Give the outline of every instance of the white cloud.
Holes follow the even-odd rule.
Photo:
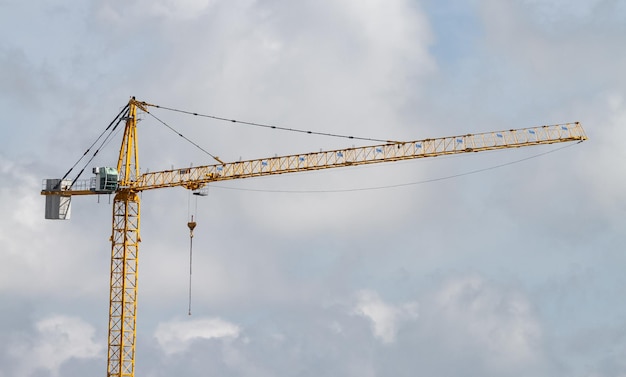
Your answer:
[[[213,0],[163,0],[159,1],[151,1],[145,2],[144,6],[152,13],[155,15],[170,18],[175,18],[185,20],[200,17],[204,12],[208,10],[215,1]]]
[[[99,262],[89,261],[91,253],[101,249],[107,250],[106,241],[94,246],[81,237],[90,233],[90,228],[72,237],[68,236],[73,230],[69,222],[44,220],[45,198],[38,193],[41,189],[41,181],[35,177],[30,165],[15,161],[0,155],[0,180],[11,184],[0,185],[0,211],[3,215],[0,219],[0,257],[5,261],[0,266],[0,291],[9,290],[12,284],[19,284],[21,292],[46,291],[55,295],[70,289],[73,294],[80,294],[93,289],[107,289],[100,283],[105,281],[94,277],[93,270]],[[84,283],[79,287],[75,286],[78,279]],[[103,262],[108,253],[101,254]],[[86,248],[88,252],[77,252]],[[92,224],[100,223],[95,220]]]
[[[418,302],[410,302],[397,306],[389,304],[383,301],[376,292],[368,290],[364,290],[357,293],[357,302],[354,309],[354,313],[368,318],[372,324],[372,329],[374,336],[386,344],[394,343],[400,322],[408,320],[416,320],[418,317]]]
[[[31,338],[26,340],[20,339],[15,346],[9,348],[9,353],[18,360],[18,377],[27,377],[41,369],[48,371],[54,376],[58,376],[60,367],[66,362],[74,358],[80,359],[97,358],[102,357],[105,343],[99,339],[95,339],[95,330],[93,326],[79,318],[60,315],[54,315],[38,321],[35,325],[36,332]]]
[[[43,215],[42,205],[36,206],[36,195],[27,195],[31,192],[30,190],[38,188],[38,181],[26,167],[7,158],[0,154],[0,177],[4,180],[12,181],[12,185],[0,186],[0,193],[3,200],[0,204],[0,209],[5,216],[9,215],[12,221],[31,230],[34,230],[37,218],[35,215],[37,210]]]
[[[205,15],[216,2],[215,0],[167,0],[149,1],[143,0],[127,4],[115,0],[99,1],[96,10],[96,15],[104,20],[111,22],[122,22],[130,16],[135,18],[154,17],[173,22],[186,22],[191,20],[200,18]],[[126,5],[123,9],[119,9],[122,4]]]
[[[591,160],[587,157],[581,158],[581,162],[585,170],[586,184],[592,187],[589,200],[604,207],[604,213],[608,214],[617,210],[624,201],[624,192],[623,188],[626,183],[626,179],[623,174],[615,174],[611,167],[618,161],[626,161],[626,151],[623,146],[626,139],[626,130],[624,126],[626,122],[626,93],[612,92],[606,95],[601,96],[597,111],[605,114],[598,121],[603,123],[601,129],[595,124],[589,124],[590,128],[589,132],[590,142],[594,144],[589,146],[587,154],[592,153],[597,157]]]
[[[458,339],[463,339],[481,350],[486,363],[492,367],[510,370],[516,366],[526,366],[533,365],[542,357],[542,331],[540,323],[533,312],[529,299],[519,292],[506,290],[490,284],[484,278],[477,276],[452,278],[436,293],[434,313],[437,321],[443,321],[442,326],[451,330],[451,336]]]
[[[334,3],[308,2],[304,5],[259,4],[236,14],[226,13],[230,22],[223,25],[222,35],[238,35],[237,43],[230,45],[219,39],[210,45],[185,47],[186,40],[173,48],[181,50],[193,49],[198,59],[188,64],[199,64],[188,71],[194,75],[183,74],[177,84],[198,92],[193,101],[201,99],[226,114],[230,113],[296,128],[321,130],[326,132],[359,136],[403,139],[419,135],[415,127],[404,120],[399,111],[408,94],[415,95],[420,87],[414,84],[437,69],[428,50],[432,37],[428,20],[416,5],[407,1],[343,1]],[[415,199],[406,192],[398,192],[406,198],[405,205],[396,207],[386,205],[381,198],[366,193],[301,195],[281,195],[278,201],[272,200],[279,196],[247,194],[242,200],[243,208],[259,227],[302,234],[321,229],[331,230],[338,224],[355,229],[364,223],[372,224],[383,218],[401,219]],[[398,164],[386,164],[385,168],[362,167],[309,174],[292,175],[287,178],[274,177],[226,184],[272,190],[324,190],[374,187],[397,183],[398,177],[414,173],[407,168],[400,170]],[[246,128],[238,138],[219,135],[220,143],[214,143],[218,155],[223,159],[256,158],[278,154],[308,152],[338,147],[349,147],[355,142],[346,140],[292,137],[282,133],[270,135]],[[240,141],[254,139],[257,134],[260,142],[243,145]],[[229,144],[242,146],[239,151],[226,149]],[[332,209],[332,221],[319,221],[328,217]],[[211,83],[212,87],[203,87],[204,83]],[[208,76],[202,80],[197,74]],[[212,32],[206,39],[212,41]]]
[[[554,375],[550,373],[525,373],[549,348],[551,361],[583,376],[585,370],[603,371],[605,350],[620,348],[619,339],[601,335],[620,332],[622,324],[605,325],[624,311],[617,294],[594,295],[562,284],[570,302],[587,302],[585,313],[562,320],[572,307],[556,301],[537,316],[532,308],[560,295],[546,292],[544,302],[500,285],[518,277],[524,287],[537,287],[572,264],[586,265],[602,287],[624,286],[617,266],[622,265],[624,182],[619,163],[624,160],[624,23],[617,9],[626,2],[513,0],[458,3],[403,0],[280,1],[140,0],[96,0],[69,8],[20,2],[2,7],[0,27],[10,36],[0,61],[5,127],[0,143],[7,158],[0,157],[0,293],[5,301],[0,335],[29,331],[21,314],[36,306],[39,313],[59,312],[53,305],[78,313],[97,310],[106,315],[111,205],[102,203],[98,215],[88,203],[96,198],[75,198],[71,222],[44,222],[39,186],[48,173],[23,163],[25,155],[62,174],[130,95],[162,105],[289,127],[384,138],[432,137],[475,130],[475,126],[500,129],[541,122],[582,120],[591,140],[564,153],[555,164],[541,162],[512,166],[510,170],[415,188],[344,194],[287,195],[213,190],[206,201],[194,242],[194,291],[200,313],[220,308],[238,318],[273,317],[260,322],[245,322],[246,343],[239,325],[217,319],[167,321],[154,333],[156,346],[140,363],[156,365],[153,376],[178,374],[204,375],[204,365],[194,364],[195,341],[216,350],[214,363],[223,363],[224,375],[288,375],[293,364],[329,375],[344,375],[349,363],[355,375],[403,375],[394,371],[430,364],[429,375],[446,376],[449,369],[460,369],[470,375]],[[140,301],[140,323],[155,323],[160,308],[169,313],[186,306],[187,261],[186,194],[181,189],[143,195]],[[237,188],[325,190],[381,186],[449,175],[451,164],[459,168],[473,160],[465,155],[447,165],[439,160],[351,169],[228,183]],[[345,144],[344,140],[300,138],[292,141],[284,134],[163,117],[174,126],[191,126],[182,133],[225,160],[313,150]],[[187,157],[188,148],[157,134],[162,127],[146,116],[140,127],[141,166],[152,170],[203,162],[206,155]],[[434,274],[457,268],[472,268],[495,281],[474,277],[452,279],[430,299],[413,293],[432,291],[424,281]],[[595,354],[573,353],[563,339],[597,337]],[[321,313],[315,299],[333,297],[351,307]],[[419,321],[415,304],[390,302],[391,290],[395,297],[419,297]],[[31,349],[52,330],[40,329],[39,338],[17,335]],[[61,362],[60,373],[74,365],[47,357],[46,366]],[[483,166],[496,165],[502,156],[486,155]],[[353,297],[351,292],[365,285],[372,288]],[[115,164],[115,150],[103,155]],[[440,44],[431,50],[434,32]]]
[[[166,354],[173,354],[183,352],[187,350],[193,340],[204,339],[228,339],[237,338],[241,331],[240,327],[230,322],[217,318],[201,318],[199,319],[181,320],[177,319],[167,322],[158,325],[154,335],[158,343]]]
[[[522,0],[521,3],[532,11],[540,21],[546,24],[555,23],[555,21],[568,22],[583,20],[588,20],[593,14],[595,9],[607,2],[603,0],[585,0],[581,1],[563,0],[553,0],[549,1],[533,0]]]

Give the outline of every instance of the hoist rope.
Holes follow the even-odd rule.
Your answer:
[[[192,293],[192,267],[193,245],[193,235],[190,235],[190,239],[189,258],[189,282],[188,303],[188,315],[191,316]],[[192,219],[193,221],[193,216]]]
[[[293,132],[315,135],[325,136],[358,140],[378,142],[389,143],[394,143],[397,141],[365,137],[361,137],[346,135],[305,130],[284,127],[273,125],[259,123],[226,118],[218,116],[204,114],[156,105],[149,105],[153,107],[175,112],[222,121],[257,127]]]
[[[193,213],[194,214],[190,214],[191,206],[191,190],[188,199],[188,217],[190,220],[187,225],[188,225],[190,232],[189,260],[189,276],[188,299],[188,315],[191,316],[192,296],[192,276],[193,254],[193,232],[197,224],[197,196],[194,195],[195,207]]]

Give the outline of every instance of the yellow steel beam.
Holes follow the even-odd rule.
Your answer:
[[[136,128],[137,122],[137,107],[140,106],[143,108],[142,104],[136,101],[134,97],[129,101],[129,113],[127,118],[121,147],[117,165],[117,170],[120,175],[120,179],[119,186],[126,187],[139,176],[139,172],[137,138]]]
[[[113,219],[111,241],[112,245],[111,258],[109,318],[108,345],[108,367],[107,377],[134,377],[136,326],[138,257],[140,237],[140,202],[138,194],[126,189],[116,193],[113,206]]]
[[[118,168],[125,168],[119,173],[125,177],[130,176],[137,178],[120,182],[120,187],[131,187],[136,191],[141,191],[167,187],[181,186],[190,189],[197,189],[210,182],[333,168],[439,156],[453,154],[522,147],[563,142],[583,141],[588,138],[579,122],[464,135],[352,148],[250,160],[153,172],[138,175],[136,152],[136,120],[133,127],[127,127],[128,133],[133,135],[124,138],[125,154],[120,153]],[[97,195],[105,193],[89,190],[89,180],[82,180],[75,183],[72,190],[42,190],[41,195],[60,195],[64,196],[83,195]],[[130,148],[127,143],[135,143],[134,147]],[[129,158],[134,154],[134,161]]]
[[[587,140],[586,135],[580,123],[570,123],[502,131],[394,143],[284,156],[194,167],[146,173],[138,177],[137,181],[132,183],[133,189],[140,191],[166,187],[182,186],[191,189],[199,188],[210,182],[324,169],[439,156],[444,155],[530,146],[535,145]]]

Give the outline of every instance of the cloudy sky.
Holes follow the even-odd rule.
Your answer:
[[[465,1],[403,0],[278,1],[274,0],[90,0],[81,2],[0,0],[0,301],[0,377],[67,377],[106,374],[111,216],[111,197],[74,197],[71,221],[44,221],[44,198],[39,195],[42,179],[62,177],[132,96],[151,103],[206,114],[291,128],[382,139],[409,140],[581,121],[590,139],[581,144],[564,144],[218,183],[196,201],[181,187],[143,193],[136,376],[569,376],[609,377],[626,375],[626,284],[624,246],[626,242],[626,130],[626,2],[611,0],[475,0]],[[360,145],[351,140],[248,127],[156,109],[152,113],[212,154],[229,161]],[[145,113],[139,125],[140,166],[143,171],[214,163],[208,155],[180,138]],[[186,223],[193,212],[198,220],[194,242],[192,315],[188,316],[189,236]],[[87,166],[115,166],[120,135]]]

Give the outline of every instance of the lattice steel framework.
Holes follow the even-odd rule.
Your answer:
[[[113,206],[113,229],[111,239],[112,244],[111,261],[110,292],[110,301],[108,346],[108,377],[134,377],[134,369],[136,328],[137,291],[140,217],[140,201],[137,194],[127,189],[116,194]]]
[[[468,153],[546,144],[586,140],[587,138],[581,125],[577,122],[526,128],[420,140],[334,150],[243,161],[146,173],[139,176],[134,187],[139,191],[167,187],[183,186],[193,190],[210,182],[325,169],[431,157],[454,154]]]
[[[120,187],[114,199],[113,210],[110,289],[108,350],[107,377],[134,377],[135,355],[138,266],[140,215],[140,201],[136,191],[131,187],[139,172],[138,154],[136,128],[137,124],[136,108],[146,109],[132,98],[129,104],[129,111],[119,155],[117,168],[121,175],[119,183]]]

